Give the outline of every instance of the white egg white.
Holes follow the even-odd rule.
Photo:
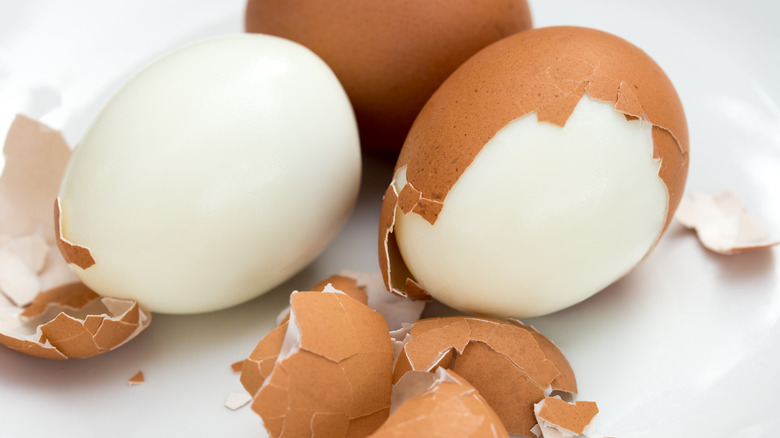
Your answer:
[[[135,76],[107,103],[75,149],[60,188],[63,238],[88,248],[97,263],[85,270],[73,267],[82,280],[101,295],[135,299],[153,312],[188,313],[216,310],[246,301],[281,283],[313,260],[342,228],[356,200],[360,177],[360,152],[355,118],[345,92],[328,66],[304,46],[277,37],[244,34],[212,39],[189,45],[158,60]]]

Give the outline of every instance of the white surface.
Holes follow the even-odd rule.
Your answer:
[[[668,194],[664,181],[658,176],[661,160],[653,158],[652,125],[638,120],[629,120],[610,103],[595,100],[585,93],[562,128],[550,123],[538,123],[536,112],[512,121],[490,139],[447,194],[446,202],[433,225],[416,213],[403,214],[397,207],[394,234],[405,263],[418,283],[435,299],[464,312],[523,318],[548,314],[576,304],[622,277],[641,261],[655,244],[666,221]],[[407,183],[403,167],[397,174],[394,186],[399,193]]]
[[[127,82],[105,106],[80,141],[67,166],[60,191],[63,236],[72,243],[87,247],[97,263],[76,272],[83,282],[99,294],[136,300],[152,312],[183,314],[224,309],[258,296],[300,271],[325,249],[348,219],[356,200],[360,183],[360,146],[354,113],[343,88],[326,64],[304,46],[278,37],[254,34],[237,34],[195,42],[160,59]],[[157,251],[147,251],[163,243]]]
[[[780,389],[780,294],[778,249],[729,257],[708,253],[678,224],[674,223],[651,256],[628,277],[575,307],[530,322],[561,346],[577,373],[582,399],[598,401],[606,434],[621,437],[771,437],[780,426],[776,397]],[[319,259],[277,290],[239,307],[199,316],[156,316],[148,330],[118,351],[93,359],[51,362],[0,349],[0,437],[265,436],[258,418],[247,407],[234,412],[222,406],[226,396],[241,387],[229,364],[244,357],[273,325],[276,314],[285,306],[289,289],[304,288],[341,269],[376,270],[376,226],[382,194],[391,176],[392,164],[366,159],[363,185],[357,207],[344,231]],[[531,2],[537,25],[568,24],[586,25],[615,33],[645,49],[664,68],[677,87],[687,111],[691,135],[690,191],[718,192],[731,188],[775,235],[780,234],[780,57],[778,49],[780,4],[762,1],[660,1],[636,3],[609,0]],[[243,1],[32,1],[0,0],[0,132],[4,132],[14,112],[21,111],[64,130],[69,141],[75,142],[119,81],[161,52],[197,38],[240,30]],[[147,382],[128,388],[126,380],[142,369]],[[448,313],[437,306],[432,313]]]

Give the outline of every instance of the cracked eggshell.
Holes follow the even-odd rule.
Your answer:
[[[403,401],[399,408],[395,409],[386,422],[370,437],[375,438],[441,437],[488,438],[508,437],[508,433],[496,414],[470,383],[453,371],[438,368],[434,374],[426,373],[422,377],[430,376],[426,385],[420,386],[419,377],[410,372],[393,389],[394,400],[397,392],[405,392]],[[415,380],[411,385],[404,384],[408,376]]]
[[[411,324],[420,319],[425,306],[425,302],[408,300],[393,294],[388,294],[383,284],[381,273],[377,271],[372,273],[346,270],[337,275],[332,275],[312,287],[309,291],[324,291],[329,286],[340,291],[365,304],[382,315],[385,319],[391,331],[401,329],[404,324]],[[278,318],[278,324],[288,320],[289,307],[281,312]]]
[[[483,47],[504,37],[531,28],[531,17],[526,0],[485,0],[481,1],[451,0],[445,3],[404,0],[397,1],[367,0],[362,1],[334,0],[329,1],[303,0],[293,2],[274,0],[249,0],[245,19],[246,31],[278,35],[304,44],[324,59],[343,83],[356,111],[363,148],[367,150],[397,155],[417,114],[439,85],[464,61]]]
[[[379,229],[379,258],[387,288],[395,293],[413,298],[432,297],[464,312],[501,316],[530,317],[557,311],[583,300],[625,275],[648,255],[668,225],[682,196],[688,167],[688,134],[683,108],[671,82],[657,64],[640,49],[615,36],[596,30],[574,27],[553,27],[530,30],[508,37],[485,48],[459,67],[432,96],[414,123],[398,160],[394,177],[385,194]]]
[[[210,39],[186,46],[157,60],[125,84],[104,107],[77,146],[67,168],[59,192],[63,253],[80,279],[101,295],[135,299],[152,311],[167,313],[192,313],[230,307],[264,293],[303,268],[321,252],[344,225],[357,197],[360,178],[360,150],[355,119],[347,96],[332,71],[314,53],[299,44],[273,36],[243,34]],[[94,260],[94,265],[79,267],[71,249],[83,247]]]
[[[23,310],[16,308],[0,307],[0,343],[10,348],[30,355],[51,359],[86,358],[107,352],[119,347],[136,336],[148,326],[151,320],[150,316],[134,301],[100,297],[81,283],[72,283],[40,293],[29,307]]]
[[[408,372],[421,371],[433,372],[437,367],[451,369],[471,383],[496,412],[510,434],[530,436],[530,430],[536,423],[532,406],[554,391],[569,397],[577,392],[573,370],[566,359],[551,341],[539,342],[541,335],[537,331],[518,322],[472,317],[425,318],[414,324],[409,331],[394,366],[393,376],[394,382],[399,382]]]
[[[77,280],[55,248],[56,239],[51,213],[51,206],[71,152],[70,148],[60,133],[37,121],[22,115],[17,115],[9,130],[3,150],[5,157],[5,165],[0,178],[0,295],[4,295],[13,304],[21,308],[28,306],[41,291]]]
[[[136,336],[150,324],[150,316],[133,301],[101,298],[83,284],[78,283],[58,251],[54,249],[56,238],[51,212],[51,205],[71,151],[60,133],[32,119],[19,115],[10,128],[4,148],[6,162],[0,182],[0,344],[29,355],[51,359],[86,358],[113,350]]]
[[[599,410],[595,402],[587,401],[578,401],[574,403],[569,403],[557,397],[547,397],[534,406],[534,410],[538,425],[534,432],[537,437],[546,438],[574,438],[578,437],[591,438],[604,438],[598,429],[598,415]]]
[[[389,415],[392,383],[393,348],[385,319],[369,307],[346,294],[327,286],[323,292],[293,292],[290,298],[291,307],[290,318],[264,337],[244,364],[241,379],[242,384],[253,397],[252,409],[261,416],[268,433],[274,437],[312,436],[335,437],[365,437],[377,429]]]
[[[751,214],[738,197],[729,191],[725,191],[716,195],[701,193],[693,193],[689,199],[683,199],[675,216],[679,222],[687,228],[695,230],[699,241],[706,248],[719,254],[730,255],[750,251],[764,249],[780,244],[780,240],[773,238]]]

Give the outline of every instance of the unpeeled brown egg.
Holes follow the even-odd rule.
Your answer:
[[[206,40],[184,47],[157,60],[124,85],[101,111],[71,156],[59,192],[60,249],[82,281],[101,295],[134,299],[151,311],[167,313],[194,313],[224,308],[251,299],[287,279],[316,257],[344,225],[357,197],[360,178],[360,151],[356,123],[348,98],[331,69],[310,50],[294,42],[273,36],[244,34]]]
[[[439,85],[463,62],[483,47],[504,37],[531,28],[531,17],[526,0],[483,0],[479,1],[451,0],[444,2],[405,0],[333,0],[325,2],[317,0],[282,1],[278,0],[249,0],[246,12],[246,31],[276,35],[294,40],[310,48],[327,62],[344,85],[355,109],[364,150],[397,155],[417,114]]]
[[[582,301],[627,273],[648,255],[668,225],[681,198],[688,168],[688,134],[682,105],[670,81],[658,65],[641,50],[622,39],[600,31],[574,27],[541,28],[510,36],[480,51],[455,71],[430,99],[417,118],[404,145],[383,204],[379,234],[379,257],[387,287],[395,293],[416,298],[432,297],[462,311],[499,316],[529,317],[550,313]]]

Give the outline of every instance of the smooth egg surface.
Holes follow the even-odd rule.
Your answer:
[[[361,143],[364,150],[397,156],[415,118],[427,100],[457,67],[482,48],[509,35],[531,28],[531,14],[526,0],[450,0],[444,1],[392,0],[329,0],[248,0],[245,20],[246,30],[289,38],[310,48],[327,62],[344,86],[354,106],[360,130]]]
[[[88,248],[97,263],[87,269],[73,268],[81,279],[101,295],[135,299],[154,312],[190,313],[214,310],[238,304],[265,292],[300,270],[322,251],[344,224],[356,200],[360,176],[360,151],[355,118],[345,92],[328,66],[304,46],[281,38],[263,35],[234,35],[207,40],[186,46],[154,62],[123,86],[105,106],[74,151],[60,188],[63,238]]]

